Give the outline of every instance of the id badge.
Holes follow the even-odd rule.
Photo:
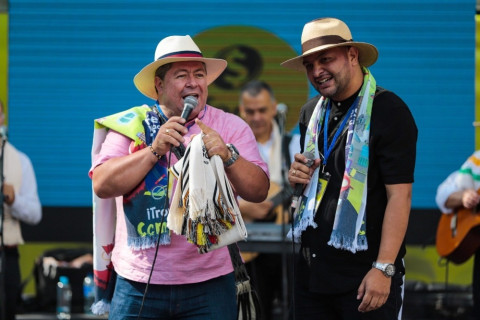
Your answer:
[[[317,211],[323,198],[326,189],[330,178],[332,176],[327,172],[320,172],[319,174],[319,178],[318,182],[317,191],[316,201],[315,212]]]

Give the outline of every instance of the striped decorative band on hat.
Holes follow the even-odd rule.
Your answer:
[[[203,57],[203,56],[200,52],[194,51],[177,51],[179,52],[174,52],[166,54],[157,58],[157,60],[158,60],[169,57]]]

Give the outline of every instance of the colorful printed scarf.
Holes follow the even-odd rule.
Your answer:
[[[367,250],[368,246],[366,234],[365,208],[367,192],[367,183],[369,156],[369,145],[371,110],[376,88],[376,81],[367,68],[363,68],[364,80],[358,97],[348,120],[347,139],[345,149],[345,170],[337,206],[332,233],[328,244],[336,248],[350,251],[354,253],[358,250]],[[308,226],[317,227],[314,218],[321,201],[322,182],[320,179],[319,168],[317,168],[305,190],[294,216],[294,229],[289,232],[288,237],[294,237],[295,242],[300,242],[302,233]],[[306,133],[305,141],[306,151],[314,154],[315,158],[319,158],[317,143],[319,130],[321,130],[327,107],[330,102],[328,98],[321,97],[316,106],[309,123]]]
[[[123,203],[127,232],[127,245],[134,250],[146,249],[154,247],[159,236],[161,245],[170,244],[170,235],[166,223],[168,212],[167,194],[168,186],[168,174],[166,161],[158,161],[146,176],[145,180],[135,189],[123,197]],[[94,273],[96,289],[96,301],[91,310],[96,314],[102,314],[108,311],[113,289],[113,283],[112,279],[115,275],[113,266],[110,260],[114,245],[114,238],[116,219],[116,208],[115,199],[100,199],[93,193],[94,233]],[[160,126],[160,120],[157,114],[149,107],[145,105],[127,110],[95,121],[94,138],[92,152],[92,163],[99,152],[107,134],[108,130],[112,129],[134,140],[129,152],[133,153],[150,145],[154,139]]]

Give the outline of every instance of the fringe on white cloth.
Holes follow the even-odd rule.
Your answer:
[[[225,173],[222,159],[217,155],[209,158],[203,142],[202,135],[196,135],[189,144],[182,159],[170,168],[170,172],[178,179],[167,220],[167,227],[175,233],[186,236],[187,240],[197,246],[200,253],[205,253],[238,241],[245,240],[248,235],[230,183]]]

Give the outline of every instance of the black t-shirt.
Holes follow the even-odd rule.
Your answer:
[[[413,183],[416,152],[417,128],[408,106],[396,95],[389,91],[383,91],[375,97],[372,108],[369,148],[368,187],[366,211],[366,231],[368,250],[358,251],[354,254],[349,251],[335,248],[327,244],[330,238],[345,168],[345,155],[346,129],[340,136],[329,156],[325,170],[332,175],[315,218],[318,228],[309,227],[302,233],[302,252],[309,252],[310,268],[301,254],[297,276],[300,283],[315,292],[324,293],[344,292],[357,289],[363,278],[370,269],[378,254],[381,237],[382,226],[387,200],[385,184]],[[353,96],[341,102],[332,101],[332,108],[328,125],[329,145],[336,129],[357,96],[358,92]],[[302,145],[304,141],[306,129],[319,97],[318,95],[302,107],[299,122]],[[398,271],[404,272],[402,260],[406,252],[404,242],[401,247],[395,263]],[[317,142],[319,153],[323,156],[323,124]]]

